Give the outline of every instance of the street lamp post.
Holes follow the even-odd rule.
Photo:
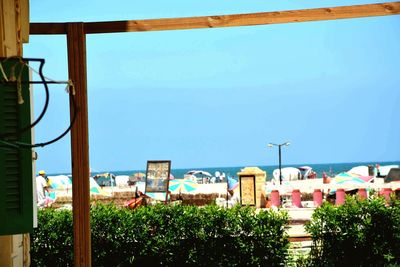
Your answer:
[[[284,146],[288,146],[291,144],[288,142],[286,142],[281,144],[269,143],[268,146],[269,147],[277,146],[279,151],[279,176],[280,186],[282,183],[282,176],[281,159],[281,147]]]

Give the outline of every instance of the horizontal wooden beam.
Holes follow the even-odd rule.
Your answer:
[[[63,34],[67,34],[67,24],[69,23],[30,23],[30,35],[36,35],[34,34],[44,35]]]
[[[377,16],[396,15],[400,14],[400,2],[388,2],[384,3],[358,5],[298,10],[256,13],[194,17],[175,18],[136,20],[101,22],[90,22],[84,24],[85,33],[90,34],[112,33],[123,32],[157,31],[174,30],[181,30],[206,28],[232,27],[291,23],[342,19],[359,18]],[[66,34],[66,23],[31,23],[31,34]]]

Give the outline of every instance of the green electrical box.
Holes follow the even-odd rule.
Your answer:
[[[11,59],[1,60],[0,81],[0,219],[0,235],[6,235],[32,232],[33,228],[33,194],[32,149],[28,148],[19,148],[15,142],[22,142],[28,144],[32,144],[31,128],[21,132],[21,129],[31,124],[30,86],[29,85],[29,71],[28,67],[21,64],[20,59]],[[14,76],[22,81],[19,87],[17,82],[12,82]],[[24,102],[20,105],[21,95]],[[7,75],[8,83],[3,75]]]

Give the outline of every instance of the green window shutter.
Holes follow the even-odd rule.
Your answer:
[[[7,148],[0,141],[0,235],[5,235],[32,232],[33,228],[33,190],[32,181],[33,177],[32,170],[32,149],[25,149]],[[18,141],[31,144],[31,131],[28,130],[22,133],[18,133],[19,129],[30,124],[31,118],[29,83],[22,83],[22,95],[24,102],[22,105],[18,104],[17,83],[4,83],[3,76],[0,72],[0,135],[7,134],[7,140],[12,141]],[[12,68],[18,61],[13,59],[9,59],[1,64],[8,78]],[[21,81],[29,81],[29,72],[27,67],[24,67]],[[17,78],[19,74],[20,65],[15,70]]]

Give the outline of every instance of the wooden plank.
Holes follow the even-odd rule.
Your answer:
[[[277,24],[343,19],[358,18],[376,16],[396,15],[400,14],[400,2],[388,2],[384,3],[346,6],[284,11],[254,13],[244,14],[222,15],[194,17],[155,19],[118,21],[100,22],[93,22],[85,23],[85,33],[92,34],[99,33],[133,32],[150,31],[178,30],[208,28],[231,27]],[[30,34],[62,34],[66,33],[65,23],[30,23]]]
[[[285,11],[271,12],[243,14],[197,17],[157,19],[143,20],[136,20],[109,22],[101,22],[85,23],[85,32],[90,33],[134,32],[143,31],[153,31],[174,30],[228,27],[263,25],[286,23],[316,21],[367,17],[374,16],[380,16],[400,14],[400,2],[392,2],[388,3],[336,7]]]
[[[3,235],[1,236],[0,237],[0,266],[12,266],[12,260],[11,256],[12,254],[13,236],[11,235]]]
[[[4,16],[4,9],[3,5],[4,5],[3,1],[0,1],[0,57],[6,57],[5,48],[5,44],[4,27],[5,23]],[[1,247],[1,242],[0,244]],[[1,241],[1,238],[0,240]]]
[[[22,56],[22,43],[21,34],[22,30],[21,21],[21,11],[20,0],[14,0],[15,19],[15,29],[17,45],[17,54],[18,56]]]
[[[22,56],[22,42],[28,40],[29,32],[29,16],[27,12],[28,0],[2,0],[0,3],[0,57],[17,56],[15,55]]]
[[[389,2],[385,3],[348,6],[295,10],[243,14],[223,15],[197,17],[135,20],[98,22],[91,22],[85,23],[85,33],[105,33],[128,32],[180,30],[210,28],[248,26],[303,22],[341,19],[360,18],[378,16],[396,15],[400,14],[400,2]],[[66,23],[30,23],[30,34],[66,34]]]
[[[400,2],[392,2],[388,3],[362,5],[322,8],[287,11],[269,12],[244,14],[198,17],[164,19],[136,20],[109,22],[101,22],[85,23],[85,33],[91,33],[131,32],[144,31],[182,30],[187,29],[212,28],[227,27],[248,26],[300,22],[329,20],[391,15],[400,14]]]
[[[2,13],[2,23],[0,27],[0,30],[2,30],[2,47],[1,56],[9,57],[12,56],[17,56],[18,54],[17,32],[16,19],[15,4],[14,0],[2,0],[2,10],[0,10]]]
[[[29,41],[29,0],[20,0],[20,4],[21,24],[21,39],[23,43],[28,43]]]
[[[86,37],[83,23],[71,23],[67,25],[68,69],[70,78],[74,83],[76,92],[74,97],[77,107],[77,117],[71,131],[71,151],[72,173],[73,181],[72,185],[73,189],[73,216],[74,238],[74,266],[91,266],[91,249],[90,226],[90,218],[89,214],[90,208],[89,153],[88,136],[87,76],[86,65]],[[70,103],[71,121],[73,113],[72,94],[70,97]]]
[[[63,34],[67,34],[67,24],[69,23],[30,23],[30,34],[33,35],[37,34],[42,35],[48,35]]]

